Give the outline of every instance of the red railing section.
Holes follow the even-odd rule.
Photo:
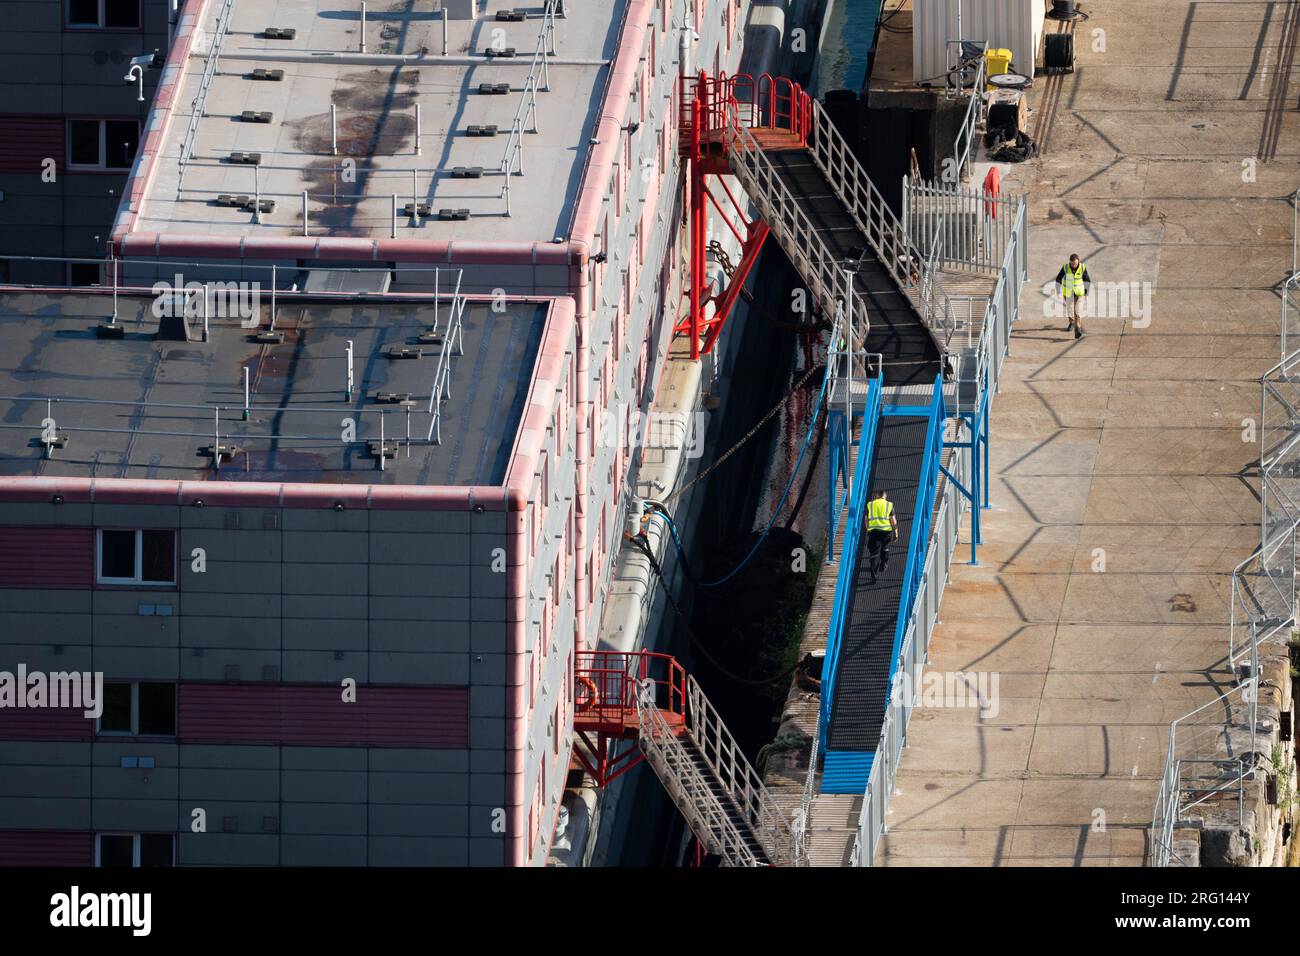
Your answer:
[[[806,145],[812,117],[812,99],[800,85],[787,77],[774,77],[766,72],[756,77],[748,74],[710,76],[704,72],[697,76],[683,78],[679,100],[679,120],[684,137],[692,138],[725,128],[733,114],[743,128],[781,130],[794,133]],[[728,106],[735,106],[734,112],[729,115]]]
[[[575,654],[576,717],[579,723],[596,723],[604,725],[621,725],[629,722],[635,717],[638,688],[649,686],[653,690],[655,703],[662,711],[684,717],[686,705],[686,671],[671,655],[651,652],[586,651]]]

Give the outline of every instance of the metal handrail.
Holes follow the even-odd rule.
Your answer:
[[[859,163],[838,129],[818,101],[811,100],[808,137],[810,155],[867,240],[869,246],[902,291],[913,286],[912,268],[926,270],[925,258]],[[935,295],[929,303],[921,303],[921,319],[944,350],[953,332],[946,306],[936,311],[933,302],[947,299],[942,281],[935,275],[931,281]]]
[[[944,237],[943,257],[940,261],[940,268],[955,268],[995,275],[1004,263],[1006,250],[1014,230],[1016,215],[1023,198],[990,194],[981,186],[946,185],[903,177],[903,226],[916,242],[922,240],[937,228],[942,229]]]
[[[826,652],[823,665],[818,727],[818,735],[824,739],[828,733],[836,681],[836,675],[854,579],[869,486],[868,476],[878,430],[883,397],[881,378],[869,379],[867,397],[858,444],[858,457],[854,472],[845,527],[845,532],[828,630]]]
[[[960,183],[968,173],[976,129],[982,113],[983,93],[987,63],[985,57],[981,56],[979,62],[972,93],[962,125],[954,141],[954,167],[955,183]]]
[[[465,300],[460,294],[461,275],[458,275],[451,307],[449,311],[446,330],[442,338],[442,345],[431,388],[428,412],[431,418],[427,440],[441,445],[440,425],[443,400],[450,399],[451,348],[454,344],[456,356],[464,355],[462,322]],[[438,317],[435,304],[434,330],[437,330]]]
[[[771,863],[778,865],[794,863],[794,838],[785,816],[777,809],[770,793],[734,738],[693,677],[687,676],[687,731],[705,762],[714,773],[716,783],[720,784],[740,814],[741,818],[762,845]]]
[[[890,795],[893,791],[910,718],[919,694],[921,671],[927,658],[930,638],[936,623],[952,557],[957,544],[961,510],[963,501],[954,481],[948,480],[934,517],[925,552],[925,564],[909,614],[903,640],[892,669],[895,677],[864,796],[850,857],[851,866],[872,866],[880,840],[885,831],[885,817]],[[950,471],[957,482],[967,483],[967,457],[957,456]],[[913,692],[910,696],[900,692],[910,688]]]
[[[207,93],[215,75],[220,48],[227,32],[235,0],[224,0],[224,4],[219,14],[212,34],[211,41],[199,87],[191,104],[191,116],[180,149],[177,195],[179,197],[183,184],[184,175],[192,153],[194,138],[202,116]],[[180,67],[184,73],[184,63]]]
[[[1246,704],[1246,721],[1250,730],[1250,753],[1255,751],[1257,709],[1256,678],[1252,677],[1226,693],[1207,702],[1172,722],[1169,729],[1166,758],[1157,792],[1150,831],[1151,851],[1151,864],[1156,867],[1167,867],[1176,860],[1181,863],[1188,862],[1177,858],[1174,848],[1174,834],[1183,811],[1201,801],[1186,805],[1182,804],[1182,795],[1187,790],[1182,783],[1184,767],[1190,764],[1207,763],[1226,764],[1236,762],[1241,769],[1236,782],[1239,789],[1238,798],[1240,807],[1246,776],[1241,762],[1243,754],[1236,757],[1200,757],[1192,753],[1181,755],[1182,750],[1196,751],[1205,745],[1197,742],[1179,747],[1179,730],[1188,725],[1212,728],[1216,737],[1224,734],[1224,725],[1218,722],[1210,725],[1194,723],[1196,717],[1209,710],[1227,709],[1230,716],[1234,706],[1233,697],[1240,696],[1240,703]]]
[[[695,766],[688,751],[658,708],[638,695],[639,743],[647,761],[663,781],[673,781],[676,792],[670,792],[696,837],[727,866],[762,866],[765,862],[756,855],[740,829],[710,787],[710,782]]]
[[[1260,547],[1236,566],[1232,572],[1227,662],[1234,668],[1246,663],[1247,676],[1239,686],[1171,722],[1166,760],[1153,811],[1151,830],[1151,864],[1162,867],[1178,860],[1173,848],[1173,834],[1184,812],[1201,800],[1183,805],[1182,767],[1197,763],[1229,764],[1234,758],[1178,745],[1178,727],[1208,708],[1227,708],[1231,722],[1233,695],[1240,694],[1247,707],[1251,753],[1257,749],[1257,688],[1260,677],[1259,647],[1293,625],[1300,614],[1295,585],[1298,559],[1296,541],[1300,531],[1300,508],[1281,482],[1293,479],[1300,467],[1300,416],[1295,405],[1277,386],[1291,382],[1292,369],[1300,363],[1300,351],[1285,355],[1288,301],[1286,287],[1300,277],[1293,274],[1284,287],[1281,338],[1284,356],[1261,376],[1261,412],[1258,434],[1261,474]],[[1285,420],[1277,440],[1269,411],[1271,398],[1282,407]],[[1254,773],[1253,767],[1237,775],[1238,803],[1243,803],[1245,772]],[[1262,578],[1268,587],[1251,587]]]
[[[764,220],[827,315],[835,315],[840,301],[852,300],[852,321],[847,329],[849,352],[863,352],[870,324],[866,302],[853,286],[853,273],[845,271],[843,262],[833,256],[801,205],[787,189],[772,162],[750,132],[742,119],[739,102],[729,97],[724,107],[728,120],[723,128],[732,169],[761,213]]]
[[[958,454],[947,470],[950,475],[934,515],[925,552],[925,564],[913,600],[899,653],[894,660],[895,679],[864,796],[850,858],[852,866],[872,866],[885,826],[885,817],[909,723],[919,691],[921,675],[959,536],[960,517],[967,501],[957,488],[972,481],[970,457]],[[996,289],[986,308],[977,351],[979,393],[974,406],[978,409],[986,397],[997,391],[998,376],[1009,345],[1009,332],[1019,316],[1019,290],[1027,275],[1027,205],[1022,197],[1005,251]],[[910,699],[892,691],[907,688],[914,690]]]
[[[542,21],[526,81],[522,90],[499,165],[499,170],[505,177],[500,194],[506,204],[506,216],[512,215],[510,196],[512,175],[523,175],[523,137],[526,125],[531,121],[531,128],[526,132],[539,133],[537,117],[537,92],[550,92],[549,77],[549,56],[555,55],[554,40],[556,13],[562,9],[562,0],[545,0],[541,17]]]

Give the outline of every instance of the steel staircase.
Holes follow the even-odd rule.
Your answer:
[[[901,360],[931,346],[923,342],[927,332],[939,357],[946,351],[956,325],[934,256],[924,256],[879,193],[820,104],[790,80],[765,76],[710,77],[705,73],[683,84],[681,130],[683,152],[715,167],[725,162],[827,316],[850,316],[847,351],[856,357],[853,378],[866,377],[865,354],[882,352],[888,365],[893,352]],[[933,368],[917,369],[915,384],[929,384]]]
[[[644,760],[657,775],[700,844],[726,866],[795,865],[794,839],[788,822],[775,807],[772,797],[696,681],[670,656],[652,653],[584,652],[576,661],[576,682],[588,695],[578,702],[574,728],[587,748],[575,747],[575,755],[602,786]],[[619,749],[619,741],[635,741],[635,747]]]

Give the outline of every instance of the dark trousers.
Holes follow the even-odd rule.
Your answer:
[[[889,546],[893,537],[893,530],[869,530],[867,536],[867,545],[869,557],[869,568],[873,575],[879,570],[882,574],[888,564],[889,556]]]

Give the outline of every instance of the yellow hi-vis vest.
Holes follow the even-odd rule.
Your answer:
[[[1086,269],[1086,264],[1081,261],[1077,270],[1072,270],[1067,262],[1065,266],[1065,276],[1062,286],[1062,294],[1067,298],[1071,296],[1080,297],[1086,295],[1083,280],[1083,274]]]
[[[889,518],[894,514],[894,504],[886,499],[874,498],[868,502],[867,514],[869,531],[878,530],[889,530],[891,526]]]

